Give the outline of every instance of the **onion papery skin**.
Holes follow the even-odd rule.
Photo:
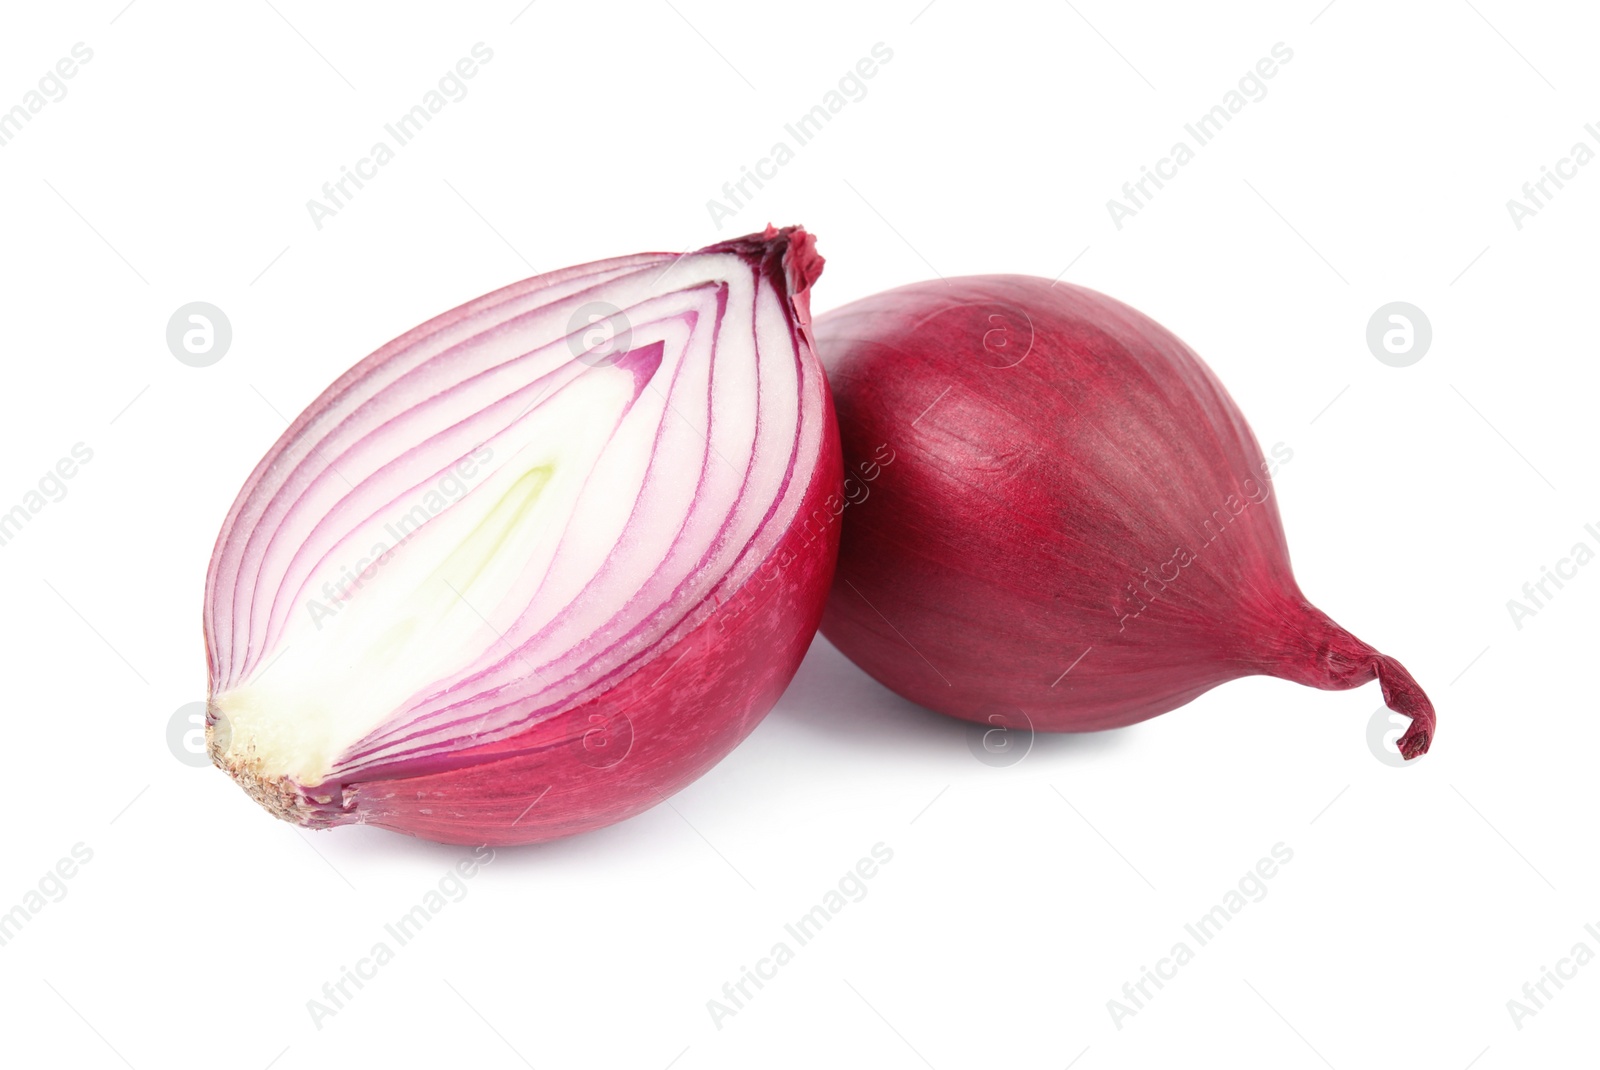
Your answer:
[[[273,815],[309,828],[365,823],[444,843],[506,845],[540,842],[609,825],[653,806],[705,773],[758,725],[792,678],[817,628],[837,555],[841,458],[831,399],[810,335],[809,292],[823,265],[803,228],[771,229],[687,255],[644,253],[544,274],[481,297],[409,331],[350,369],[295,420],[247,480],[222,528],[208,574],[204,620],[210,682],[206,736],[213,760]],[[358,555],[384,532],[410,531],[371,561]],[[331,588],[333,612],[303,611]],[[415,529],[393,524],[430,501]],[[448,496],[426,496],[470,468]],[[597,307],[606,338],[593,341]]]
[[[1264,673],[1322,689],[1345,689],[1378,678],[1388,706],[1413,719],[1397,745],[1407,759],[1427,751],[1435,726],[1433,705],[1402,665],[1355,638],[1306,601],[1293,576],[1267,460],[1241,413],[1210,369],[1178,338],[1143,314],[1095,291],[1027,276],[996,275],[928,281],[877,294],[817,317],[816,340],[833,388],[844,453],[846,486],[871,479],[869,494],[848,510],[822,632],[845,656],[891,690],[932,710],[980,723],[1055,732],[1100,730],[1132,724],[1184,705],[1221,682]]]

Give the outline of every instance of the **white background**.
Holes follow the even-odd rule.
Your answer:
[[[115,1],[9,8],[0,42],[0,106],[10,107],[79,40],[95,57],[0,153],[5,331],[0,507],[11,508],[78,441],[94,458],[1,553],[9,826],[0,863],[0,912],[12,908],[80,841],[94,856],[0,953],[0,1050],[13,1065],[172,1067],[890,1067],[1496,1067],[1593,1065],[1600,964],[1590,964],[1518,1029],[1506,1004],[1581,941],[1600,953],[1600,870],[1594,851],[1596,564],[1516,628],[1505,604],[1600,523],[1593,473],[1600,166],[1590,165],[1518,230],[1505,203],[1600,123],[1595,14],[1585,5],[1441,0],[1135,5],[954,0],[756,5],[708,0],[362,5]],[[1302,588],[1340,623],[1409,666],[1440,710],[1434,752],[1398,770],[1368,750],[1377,686],[1335,695],[1262,678],[1233,682],[1168,715],[1109,735],[1041,738],[1020,764],[994,768],[973,758],[966,728],[890,696],[818,639],[789,693],[745,745],[670,804],[590,836],[499,856],[343,1010],[316,1028],[306,1006],[466,854],[370,828],[308,834],[268,818],[217,770],[183,765],[165,741],[172,712],[205,694],[200,612],[208,553],[236,489],[291,416],[355,359],[427,317],[532,272],[634,251],[691,249],[768,223],[804,222],[828,259],[815,309],[937,273],[1058,273],[1128,301],[1185,337],[1226,382],[1262,440],[1294,449],[1275,481]],[[316,230],[304,205],[481,40],[494,60],[350,205]],[[881,40],[894,58],[733,223],[716,230],[705,205]],[[1294,57],[1224,132],[1119,231],[1105,206],[1280,41]],[[895,854],[854,902],[720,1030],[706,1008],[880,840]],[[1107,1007],[1280,841],[1295,853],[1255,901],[1120,1030]],[[184,367],[166,349],[167,317],[195,299],[226,311],[235,340],[215,367]],[[1367,351],[1367,318],[1396,299],[1425,310],[1435,339],[1414,367],[1388,368]]]

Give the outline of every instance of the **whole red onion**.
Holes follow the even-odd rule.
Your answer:
[[[208,574],[204,619],[210,674],[207,738],[213,759],[274,815],[311,828],[363,822],[453,844],[521,844],[592,829],[640,812],[699,777],[751,731],[786,687],[813,637],[835,562],[840,455],[826,383],[809,338],[809,289],[823,266],[804,230],[769,230],[685,256],[639,254],[537,276],[443,313],[378,350],[340,378],[296,419],[247,480],[222,527]]]
[[[917,283],[879,294],[818,317],[815,336],[833,388],[843,447],[848,501],[838,567],[822,625],[823,634],[860,667],[897,693],[934,710],[974,721],[1052,731],[1085,731],[1128,725],[1181,706],[1221,682],[1262,673],[1325,689],[1346,689],[1377,677],[1388,706],[1412,719],[1397,746],[1408,759],[1426,752],[1436,723],[1431,702],[1401,664],[1359,641],[1308,602],[1295,583],[1270,479],[1273,469],[1236,406],[1211,371],[1172,333],[1128,306],[1087,289],[1026,276],[983,276]]]

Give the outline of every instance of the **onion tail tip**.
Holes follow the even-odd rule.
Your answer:
[[[757,267],[781,289],[785,289],[803,312],[802,319],[809,321],[809,291],[822,273],[825,261],[815,248],[815,237],[799,225],[777,228],[769,224],[764,232],[731,239],[704,249],[705,253],[731,252],[741,256]]]
[[[1311,618],[1293,632],[1294,639],[1274,643],[1265,670],[1271,675],[1324,690],[1345,690],[1378,679],[1386,707],[1412,720],[1397,742],[1398,751],[1408,761],[1428,752],[1436,727],[1435,707],[1416,680],[1400,662],[1367,645],[1309,604],[1300,604],[1301,615]]]
[[[1435,731],[1436,717],[1432,703],[1408,671],[1395,659],[1377,653],[1374,657],[1374,670],[1379,680],[1386,706],[1411,719],[1411,724],[1396,743],[1403,758],[1410,760],[1420,756],[1428,751]]]

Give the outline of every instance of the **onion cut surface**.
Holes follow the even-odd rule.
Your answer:
[[[805,230],[773,229],[687,255],[643,253],[540,275],[467,303],[404,334],[349,370],[299,416],[252,473],[223,524],[206,581],[205,628],[209,665],[208,739],[213,759],[273,814],[310,827],[366,822],[445,842],[506,844],[539,841],[611,823],[651,806],[703,773],[755,727],[792,677],[817,625],[835,558],[839,525],[821,521],[840,479],[837,433],[825,380],[809,340],[809,290],[823,264]]]
[[[1223,681],[1263,673],[1324,689],[1346,689],[1377,678],[1388,706],[1412,719],[1397,747],[1407,759],[1427,751],[1435,727],[1434,707],[1404,666],[1351,635],[1308,602],[1293,577],[1267,459],[1238,408],[1209,368],[1177,337],[1134,309],[1092,290],[1025,276],[981,276],[916,283],[870,297],[817,317],[816,338],[834,391],[852,507],[845,518],[836,578],[821,630],[847,657],[897,693],[934,710],[982,723],[1054,731],[1086,731],[1128,725],[1179,707]],[[870,481],[870,495],[857,502],[851,483]]]

